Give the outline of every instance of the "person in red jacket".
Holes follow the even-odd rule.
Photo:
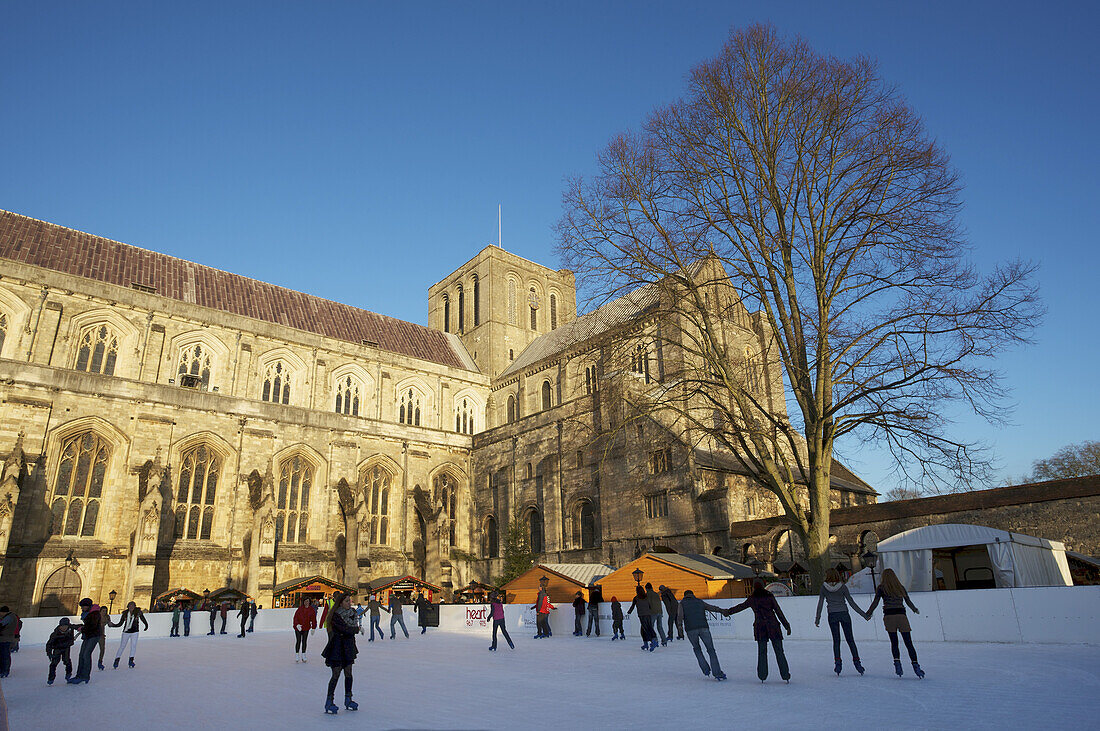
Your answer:
[[[296,662],[306,662],[307,641],[310,632],[316,628],[316,612],[309,598],[302,600],[293,617],[293,628],[295,632],[295,642]]]

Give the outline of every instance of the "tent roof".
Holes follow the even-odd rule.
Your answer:
[[[565,577],[583,586],[589,586],[615,571],[608,565],[595,563],[579,563],[575,564],[540,564],[539,566]]]
[[[939,524],[912,529],[878,542],[878,553],[902,551],[927,550],[973,545],[981,545],[1005,542],[1013,542],[1056,550],[1064,550],[1064,544],[1018,533],[982,526],[966,524]]]

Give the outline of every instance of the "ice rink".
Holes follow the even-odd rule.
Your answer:
[[[117,630],[109,637],[105,671],[95,670],[89,685],[46,684],[47,661],[42,647],[25,646],[13,658],[12,676],[2,682],[11,729],[195,727],[253,729],[301,729],[343,726],[378,728],[731,728],[745,725],[808,728],[1046,728],[1096,728],[1100,714],[1100,649],[1095,646],[922,643],[915,637],[926,679],[916,680],[907,661],[903,679],[894,676],[887,642],[860,643],[867,676],[855,674],[845,656],[845,672],[839,679],[833,674],[830,642],[788,640],[786,646],[793,677],[789,686],[780,680],[773,664],[768,682],[762,685],[755,677],[756,648],[753,642],[723,639],[715,644],[729,680],[721,683],[702,677],[687,641],[643,654],[638,640],[580,639],[568,635],[540,641],[513,633],[518,649],[488,653],[489,638],[437,631],[370,643],[359,638],[360,655],[354,667],[358,712],[341,711],[337,717],[322,715],[328,671],[321,658],[323,632],[312,638],[308,665],[294,663],[292,632],[253,633],[243,640],[230,635],[140,639],[136,670],[110,668],[118,640]],[[827,628],[805,630],[827,639]]]

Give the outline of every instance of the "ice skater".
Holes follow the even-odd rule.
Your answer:
[[[642,642],[642,650],[654,651],[657,646],[657,639],[652,627],[652,621],[651,606],[645,589],[638,584],[636,594],[627,612],[628,616],[637,608]]]
[[[533,639],[547,638],[552,636],[552,632],[550,628],[549,617],[551,611],[555,608],[550,601],[547,588],[548,582],[544,577],[540,582],[540,589],[537,595],[535,604],[531,607],[536,610],[536,624],[537,632]]]
[[[223,601],[220,605],[219,612],[221,620],[220,634],[227,634],[226,628],[229,605],[228,601]]]
[[[914,674],[920,679],[926,676],[919,664],[916,651],[911,639],[911,627],[905,611],[905,603],[917,614],[921,613],[912,602],[906,590],[892,569],[888,568],[883,571],[880,584],[877,589],[873,600],[864,617],[869,621],[881,599],[883,606],[883,622],[890,639],[892,656],[894,661],[895,672],[900,678],[903,674],[898,637],[900,632],[912,663]]]
[[[64,663],[66,681],[70,680],[72,673],[71,648],[75,642],[74,630],[68,617],[62,617],[47,641],[45,648],[47,656],[50,661],[47,684],[52,685],[56,678],[56,670],[59,663]]]
[[[218,612],[218,606],[216,603],[208,602],[209,619],[210,629],[207,635],[216,635],[215,626],[216,619]]]
[[[100,634],[98,648],[99,646],[98,669],[102,671],[105,669],[103,662],[105,652],[106,638],[106,630],[108,626],[111,626],[108,608],[100,606]]]
[[[250,599],[249,604],[249,625],[247,631],[250,633],[254,631],[254,625],[259,609],[255,601]]]
[[[344,707],[348,710],[358,710],[358,704],[352,700],[353,677],[351,668],[357,655],[357,649],[355,636],[358,632],[358,625],[351,602],[351,596],[337,593],[334,603],[335,609],[330,614],[330,633],[328,642],[322,652],[326,665],[331,668],[332,674],[328,684],[325,714],[337,714],[338,708],[334,702],[335,689],[341,673],[343,673],[345,694]]]
[[[293,617],[292,623],[295,634],[295,645],[296,663],[307,662],[306,656],[309,633],[316,628],[316,611],[307,597],[301,600],[300,605]]]
[[[169,637],[180,637],[179,631],[181,614],[181,607],[179,602],[175,602],[172,611],[172,623]]]
[[[391,616],[389,625],[390,631],[390,638],[395,640],[395,625],[399,624],[406,639],[409,639],[409,633],[406,627],[403,616],[403,603],[401,597],[395,592],[391,593],[388,605]]]
[[[707,603],[697,598],[691,590],[685,590],[683,598],[677,604],[676,626],[685,629],[701,670],[706,677],[713,673],[714,680],[723,681],[727,677],[722,670],[715,650],[707,616],[708,611],[725,614],[725,610]],[[701,644],[706,648],[709,661],[704,656]],[[672,624],[670,617],[670,638]]]
[[[791,634],[791,627],[773,594],[765,589],[763,581],[758,579],[754,583],[753,592],[745,601],[725,612],[726,617],[749,608],[754,612],[754,637],[758,646],[758,676],[762,683],[767,679],[769,670],[767,649],[770,641],[773,648],[781,678],[789,684],[791,676],[783,648],[780,624],[784,627],[788,636]]]
[[[421,628],[421,635],[425,634],[428,627],[428,611],[431,606],[431,602],[420,592],[414,604],[414,610],[418,615],[418,624]]]
[[[492,643],[489,651],[496,651],[497,647],[497,633],[499,629],[510,648],[514,650],[515,646],[509,635],[506,627],[505,614],[505,610],[502,597],[499,593],[495,592],[490,595],[490,617],[493,624]]]
[[[380,641],[386,636],[380,626],[380,617],[383,610],[389,612],[389,610],[381,605],[376,595],[371,595],[368,603],[370,635],[369,641],[374,641],[374,634],[377,629]]]
[[[859,674],[863,675],[865,670],[861,663],[852,631],[852,622],[847,608],[849,603],[857,614],[867,619],[865,612],[856,604],[839,572],[834,568],[826,571],[825,582],[822,586],[816,611],[815,626],[819,626],[823,604],[827,604],[827,621],[832,635],[834,659],[834,672],[839,676],[842,671],[842,661],[840,647],[840,636],[842,630],[852,656],[853,665]]]
[[[661,585],[658,592],[668,614],[668,626],[667,635],[669,642],[673,641],[673,629],[676,628],[679,641],[684,639],[684,627],[678,609],[678,600],[676,599],[674,590],[666,586]]]
[[[10,611],[9,606],[2,606],[0,610],[0,678],[6,678],[10,675],[12,646],[15,642],[17,625],[15,613]]]
[[[246,633],[247,623],[250,613],[248,601],[242,601],[237,614],[240,620],[240,633],[236,636],[239,638],[246,638]]]
[[[625,634],[623,626],[624,617],[621,604],[614,595],[611,599],[612,631],[612,641],[619,639],[625,640]]]
[[[192,607],[190,602],[183,602],[182,613],[184,633],[185,637],[189,636]]]
[[[591,636],[594,625],[596,638],[600,636],[599,611],[600,604],[604,601],[601,588],[599,584],[593,584],[589,591],[588,616],[586,636]]]
[[[645,584],[647,600],[649,601],[652,625],[651,630],[659,634],[661,646],[667,646],[667,639],[665,635],[663,624],[663,603],[658,593],[653,587],[651,583]]]
[[[581,591],[577,591],[574,599],[572,605],[575,611],[575,619],[573,636],[578,637],[582,636],[583,632],[583,622],[586,612],[586,603]]]
[[[89,683],[92,667],[92,656],[101,638],[101,626],[102,616],[99,606],[92,603],[91,598],[85,598],[80,601],[82,623],[77,628],[81,633],[81,644],[78,656],[77,674],[66,681],[71,684]]]
[[[124,650],[129,645],[129,667],[134,669],[139,627],[139,621],[144,627],[144,631],[148,630],[149,626],[142,611],[137,606],[134,601],[130,601],[122,614],[118,623],[110,623],[110,626],[122,628],[120,643],[112,666],[117,669]]]

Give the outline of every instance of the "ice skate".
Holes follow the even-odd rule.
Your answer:
[[[858,658],[853,658],[853,664],[858,673],[862,676],[865,672],[865,669]]]
[[[914,673],[919,679],[923,679],[925,677],[925,673],[920,666],[918,662],[913,662],[913,669]]]
[[[135,658],[131,657],[128,664],[130,669],[131,668],[135,668]]]
[[[101,671],[105,670],[105,667],[102,661],[98,661],[97,666],[98,664],[98,669]],[[115,666],[117,669],[117,659],[116,662]]]
[[[113,664],[113,668],[116,669],[119,667],[120,658],[115,658]],[[102,670],[104,666],[100,665],[100,669]]]
[[[834,673],[839,677],[842,671],[842,661],[840,658],[836,658],[834,666]]]
[[[903,673],[901,662],[899,659],[894,659],[894,666],[895,672],[898,677],[902,677]]]
[[[713,678],[717,681],[724,681],[728,678],[727,677],[724,673],[716,673]]]
[[[344,701],[344,705],[346,710],[354,711],[358,710],[358,703],[354,701],[350,695],[346,695]]]
[[[337,715],[339,709],[331,699],[326,701],[325,710],[325,714]]]

